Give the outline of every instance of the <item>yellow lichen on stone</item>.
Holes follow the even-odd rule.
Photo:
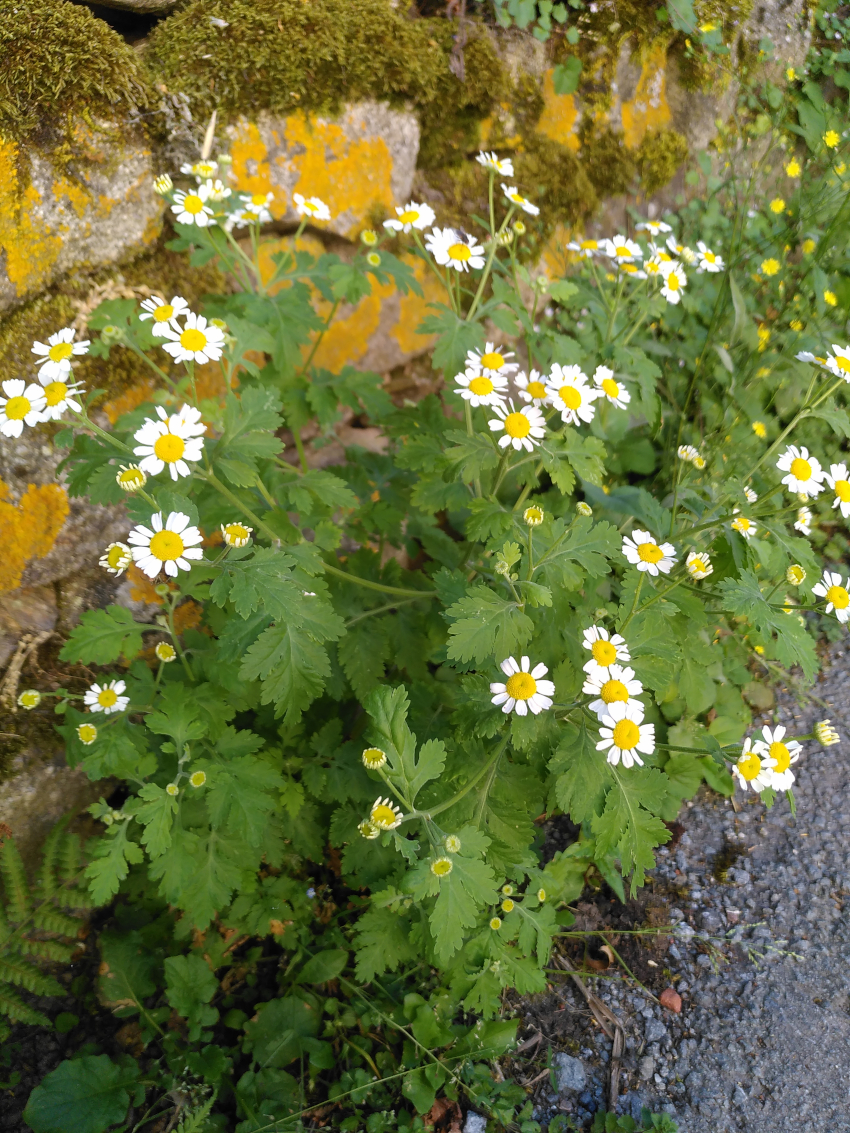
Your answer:
[[[579,140],[577,134],[577,128],[579,120],[579,111],[574,95],[557,95],[554,89],[553,78],[554,69],[549,69],[543,75],[543,94],[544,106],[536,128],[542,134],[576,152],[579,148]]]
[[[6,272],[18,295],[34,290],[47,281],[62,249],[63,241],[61,233],[52,233],[37,221],[37,213],[41,200],[40,193],[31,185],[21,192],[18,174],[19,148],[14,142],[0,140],[0,253],[5,253]]]
[[[412,292],[400,297],[398,322],[389,332],[397,342],[402,353],[411,356],[430,348],[436,337],[417,333],[417,328],[423,319],[430,311],[429,307],[430,303],[445,302],[445,292],[424,263],[417,259],[413,264],[413,272],[423,291],[423,296],[418,296]]]
[[[643,62],[640,78],[633,98],[623,103],[621,109],[623,133],[626,145],[631,149],[637,149],[649,130],[658,130],[668,126],[671,120],[671,113],[666,94],[667,43],[661,40],[650,46]]]
[[[0,560],[0,591],[10,591],[19,585],[25,567],[30,559],[44,557],[53,546],[69,513],[68,497],[63,487],[57,483],[38,486],[30,484],[16,505],[8,499],[9,487],[0,479],[0,529],[3,533],[4,550]]]

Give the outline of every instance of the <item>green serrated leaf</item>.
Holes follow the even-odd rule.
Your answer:
[[[142,630],[150,627],[135,621],[131,612],[123,606],[110,605],[105,609],[89,610],[83,614],[80,624],[74,628],[60,653],[60,657],[63,661],[102,664],[106,664],[117,660],[122,654],[129,658],[135,657],[142,648]]]
[[[449,621],[450,639],[447,652],[450,659],[481,662],[496,656],[498,660],[503,660],[527,644],[533,633],[533,623],[514,600],[505,598],[483,585],[477,584],[468,589],[466,596],[448,608],[444,614]]]

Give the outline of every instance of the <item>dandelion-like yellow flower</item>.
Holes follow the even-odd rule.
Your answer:
[[[802,168],[799,162],[795,157],[785,166],[786,175],[791,178],[796,178],[801,174]]]
[[[758,348],[759,352],[763,352],[766,348],[769,342],[771,336],[771,332],[769,328],[761,324],[757,329],[759,343]]]
[[[754,421],[751,426],[753,431],[759,439],[765,439],[767,435],[767,430],[765,424],[760,421]]]
[[[802,250],[804,254],[809,255],[815,250],[816,246],[816,241],[808,237],[802,244]]]
[[[823,293],[824,302],[831,307],[836,307],[838,300],[836,294],[832,291],[827,289]]]
[[[836,149],[840,141],[840,135],[834,130],[828,130],[823,136],[823,141],[826,147],[830,149]]]
[[[781,198],[777,197],[772,200],[769,205],[770,211],[777,215],[781,215],[786,210],[786,202]]]
[[[780,263],[774,258],[768,258],[761,262],[759,270],[761,274],[767,277],[775,276],[780,270]]]

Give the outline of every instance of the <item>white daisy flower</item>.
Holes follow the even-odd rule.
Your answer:
[[[850,346],[841,347],[836,344],[832,344],[833,356],[829,355],[823,360],[812,355],[808,355],[800,360],[814,361],[822,365],[825,363],[826,367],[837,376],[841,377],[846,381],[850,382]],[[801,354],[796,357],[801,358]]]
[[[813,519],[813,514],[810,508],[804,506],[798,509],[794,528],[807,537],[811,535],[811,530]]]
[[[657,544],[652,535],[642,530],[635,530],[628,536],[623,537],[622,552],[630,564],[635,565],[640,572],[648,572],[653,577],[661,573],[668,574],[677,560],[674,546],[669,543]]]
[[[725,264],[723,258],[715,253],[701,241],[697,245],[698,252],[697,265],[698,272],[702,272],[717,273],[725,269]]]
[[[507,186],[502,182],[502,189],[506,197],[528,215],[536,216],[540,214],[540,209],[526,198],[521,195],[515,186]]]
[[[494,152],[490,152],[480,151],[475,160],[490,172],[496,174],[506,177],[514,177],[514,169],[511,159],[499,159]]]
[[[205,426],[198,426],[176,414],[169,417],[161,406],[157,406],[156,410],[161,420],[146,419],[141,427],[133,436],[138,445],[134,449],[134,455],[143,457],[138,466],[145,474],[158,475],[167,465],[172,480],[190,475],[191,470],[186,461],[196,462],[202,459],[203,441],[198,435],[198,429],[205,433]]]
[[[205,185],[199,185],[197,189],[188,193],[181,190],[174,192],[174,202],[171,207],[178,223],[200,227],[206,227],[213,223],[213,210],[206,203],[209,197],[209,191]]]
[[[758,494],[752,488],[745,486],[743,490],[746,500],[751,504],[757,502],[758,498]]]
[[[206,179],[205,184],[208,191],[208,200],[217,202],[225,200],[232,195],[232,190],[228,187],[219,179]]]
[[[809,454],[808,449],[804,447],[789,446],[777,462],[776,468],[788,474],[781,480],[791,493],[812,497],[817,496],[824,488],[823,481],[825,475],[818,460]]]
[[[413,229],[422,230],[430,226],[435,219],[435,212],[430,206],[424,203],[410,202],[402,206],[395,206],[396,217],[384,221],[383,226],[388,229],[399,232],[409,233]]]
[[[621,274],[627,275],[634,279],[643,280],[647,279],[647,273],[643,270],[638,268],[634,263],[626,262],[618,263],[618,269]]]
[[[319,197],[304,198],[301,194],[295,193],[293,197],[298,214],[303,217],[309,217],[310,219],[322,221],[331,221],[331,215],[328,207]]]
[[[246,546],[253,531],[253,528],[238,522],[232,522],[228,524],[221,524],[221,531],[225,544],[229,546],[240,547]]]
[[[566,245],[567,249],[577,253],[580,258],[592,258],[595,254],[600,254],[602,250],[599,242],[592,239],[585,239],[580,241],[574,241],[570,242]]]
[[[145,300],[140,304],[144,313],[139,315],[140,321],[153,320],[151,331],[154,337],[167,337],[169,329],[179,331],[179,326],[176,321],[178,317],[188,314],[190,309],[186,300],[179,296],[174,296],[169,304],[165,299],[155,295]]]
[[[850,481],[846,463],[831,464],[829,473],[824,476],[830,488],[835,494],[833,508],[840,508],[841,515],[846,518],[850,515]]]
[[[690,552],[686,559],[686,568],[691,577],[697,580],[701,580],[709,576],[713,571],[713,567],[707,554],[695,552]]]
[[[454,380],[456,384],[455,392],[475,407],[483,405],[503,405],[505,400],[504,393],[507,389],[507,378],[492,374],[488,376],[480,371],[477,367],[469,366],[464,372],[456,375]]]
[[[825,612],[828,614],[834,610],[836,618],[842,623],[846,623],[850,617],[850,594],[848,590],[849,580],[842,582],[842,574],[825,570],[820,581],[811,589],[814,594],[825,599],[826,603]]]
[[[625,409],[630,401],[630,394],[626,388],[614,378],[614,372],[608,367],[601,365],[596,368],[594,375],[594,381],[604,397],[612,404],[621,409]]]
[[[518,364],[513,361],[515,354],[507,350],[499,349],[491,342],[487,342],[483,352],[473,349],[467,352],[466,367],[477,367],[487,377],[501,376],[509,376],[518,370]]]
[[[540,405],[546,404],[548,400],[548,394],[543,376],[537,370],[532,370],[527,375],[521,371],[514,376],[513,380],[517,388],[518,396],[525,402]]]
[[[185,163],[179,168],[182,174],[195,176],[199,182],[213,177],[218,170],[218,166],[217,162],[207,159],[203,159],[195,163]]]
[[[639,722],[643,719],[644,707],[640,701],[633,699],[643,692],[642,683],[635,678],[634,669],[624,668],[615,664],[606,671],[598,669],[588,675],[582,687],[582,693],[598,696],[588,706],[600,719],[607,714],[611,705],[621,703],[636,707],[640,714],[635,716],[635,721]]]
[[[577,425],[582,421],[590,423],[595,414],[593,402],[603,394],[601,389],[593,388],[587,384],[589,380],[578,365],[562,366],[556,363],[552,367],[547,384],[547,393],[554,408],[559,411],[564,422]]]
[[[649,258],[645,260],[643,266],[646,276],[662,281],[673,262],[669,257],[664,258],[656,252]]]
[[[108,545],[99,560],[99,565],[110,573],[120,576],[132,562],[132,553],[129,546],[121,542],[113,542]]]
[[[84,704],[93,712],[102,712],[107,715],[123,711],[128,707],[130,698],[121,694],[125,693],[126,685],[123,680],[112,680],[108,685],[92,684],[90,688],[84,695]]]
[[[618,263],[630,263],[643,257],[642,249],[636,242],[623,235],[618,234],[612,239],[608,239],[603,242],[602,249],[604,254]]]
[[[699,453],[695,446],[691,445],[680,445],[677,450],[677,457],[683,461],[692,463],[699,457]]]
[[[653,237],[658,236],[659,234],[672,232],[671,226],[661,221],[653,220],[646,220],[636,224],[636,231],[647,231]]]
[[[697,253],[692,249],[686,245],[678,243],[674,236],[669,236],[666,242],[667,248],[686,263],[693,266],[697,261]]]
[[[156,513],[150,518],[151,528],[139,525],[129,533],[128,542],[132,547],[133,560],[150,579],[156,577],[164,566],[167,576],[176,577],[179,569],[191,570],[191,560],[202,560],[203,552],[198,545],[203,539],[198,527],[189,525],[189,515],[172,511],[164,521],[162,513]]]
[[[441,266],[449,266],[460,272],[483,268],[485,264],[484,249],[473,236],[457,232],[450,228],[434,228],[425,238],[426,247]]]
[[[745,792],[749,788],[759,794],[765,789],[772,786],[772,774],[774,767],[774,761],[765,753],[761,754],[753,748],[751,739],[747,738],[744,742],[741,754],[736,762],[731,768],[733,776]]]
[[[274,196],[273,192],[261,193],[240,194],[240,201],[242,205],[242,212],[245,219],[262,224],[271,222],[273,218],[268,206],[273,202]]]
[[[42,371],[39,375],[39,381],[42,386],[46,404],[41,416],[42,421],[58,420],[66,409],[70,409],[74,412],[81,413],[83,408],[75,398],[79,396],[85,387],[80,382],[70,382],[60,379],[52,379]]]
[[[23,430],[24,425],[33,426],[45,419],[42,414],[46,406],[45,389],[34,383],[27,384],[23,379],[10,379],[0,383],[0,434],[9,437],[19,437]]]
[[[596,746],[597,751],[607,750],[607,762],[615,767],[622,761],[623,767],[630,768],[636,763],[643,767],[643,761],[638,753],[650,755],[655,751],[655,740],[654,723],[643,724],[643,707],[617,702],[610,704],[607,712],[600,720],[600,739]]]
[[[748,518],[738,514],[738,509],[734,508],[733,513],[736,517],[731,523],[731,527],[740,534],[748,541],[756,534],[758,528],[756,524]]]
[[[584,671],[590,675],[599,673],[604,677],[616,663],[630,660],[630,653],[624,638],[618,634],[609,635],[608,631],[602,626],[594,625],[583,631],[583,647],[591,651],[591,659],[583,667]]]
[[[74,341],[75,333],[73,328],[67,326],[49,337],[46,344],[39,341],[34,341],[31,352],[41,357],[36,363],[39,367],[39,377],[44,376],[60,380],[71,371],[71,360],[73,356],[87,355],[90,344],[90,340]]]
[[[519,663],[512,656],[503,661],[500,666],[507,679],[504,683],[496,682],[490,683],[493,704],[502,706],[503,713],[507,714],[514,711],[521,716],[526,716],[530,710],[535,715],[552,706],[555,687],[553,682],[542,679],[548,671],[547,666],[541,663],[530,669],[530,661],[528,656],[522,656]]]
[[[545,419],[539,409],[532,405],[524,405],[517,410],[512,400],[505,404],[495,404],[491,406],[498,416],[488,421],[489,428],[495,432],[504,432],[497,442],[500,448],[512,447],[517,451],[524,449],[530,453],[545,435]]]
[[[402,809],[388,799],[379,797],[373,805],[370,814],[370,823],[380,831],[386,831],[395,829],[401,824],[402,816]]]
[[[663,284],[659,292],[670,304],[678,304],[681,299],[684,288],[687,282],[687,278],[682,268],[674,264],[663,274]]]
[[[241,209],[237,209],[228,214],[223,222],[223,227],[226,233],[232,233],[234,228],[240,229],[248,226],[249,223],[253,222],[255,218],[246,214],[245,210]]]
[[[221,358],[224,340],[224,334],[221,328],[208,322],[205,317],[190,312],[186,317],[183,329],[169,327],[166,335],[171,341],[163,344],[163,349],[167,352],[178,362],[194,361],[201,365]]]
[[[761,756],[766,754],[773,762],[774,766],[771,770],[771,787],[777,790],[789,790],[795,780],[795,775],[790,769],[791,765],[797,762],[802,751],[802,746],[796,739],[785,740],[787,729],[780,725],[773,729],[766,727],[762,728],[762,739],[754,742],[753,747]]]

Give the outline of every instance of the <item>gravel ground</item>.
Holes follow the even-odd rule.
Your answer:
[[[794,734],[809,732],[814,721],[829,716],[843,743],[824,749],[811,741],[795,769],[796,819],[782,795],[769,813],[749,792],[732,801],[704,791],[679,816],[684,831],[676,844],[661,850],[654,876],[655,893],[667,894],[669,923],[678,923],[678,931],[657,965],[656,994],[668,983],[677,989],[683,1001],[680,1015],[664,1009],[623,980],[590,979],[589,985],[622,1020],[627,1035],[617,1111],[638,1116],[642,1105],[674,1116],[681,1133],[828,1133],[850,1133],[850,674],[850,656],[837,646],[816,693],[830,705],[799,707],[791,695],[782,692],[774,717]],[[539,1028],[550,1042],[559,1089],[556,1094],[544,1079],[535,1095],[537,1120],[548,1121],[559,1111],[583,1128],[602,1102],[611,1048],[574,986],[558,986],[550,997],[549,1011],[529,1010],[521,1039]],[[562,1026],[546,1026],[561,1012]]]

